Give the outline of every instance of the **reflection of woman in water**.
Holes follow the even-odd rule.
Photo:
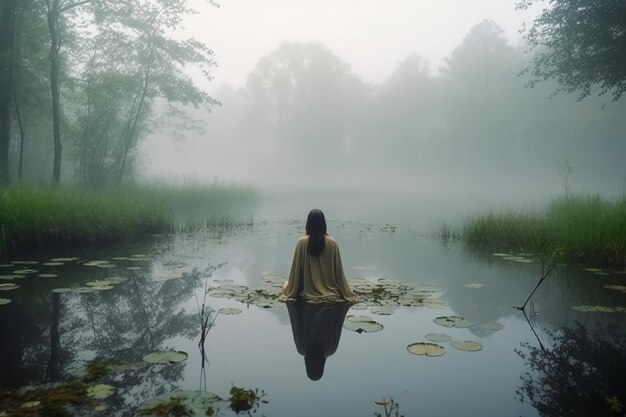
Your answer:
[[[338,346],[345,317],[351,305],[347,303],[323,304],[310,304],[300,300],[294,303],[287,304],[295,344],[299,353],[304,356],[307,375],[311,380],[319,380],[323,375],[326,358],[335,353]]]
[[[280,299],[284,301],[293,301],[300,299],[313,303],[338,302],[348,301],[355,302],[356,298],[346,281],[341,261],[339,249],[336,240],[327,234],[327,228],[324,215],[321,210],[313,209],[308,216],[306,226],[306,235],[298,240],[289,277]]]

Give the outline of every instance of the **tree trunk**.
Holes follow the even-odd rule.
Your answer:
[[[16,4],[16,0],[8,1],[4,0],[0,2],[0,184],[6,184],[10,183],[9,159],[9,146],[11,129],[10,120],[13,85],[12,75],[13,59],[14,29],[14,21]]]
[[[59,78],[60,42],[59,12],[59,0],[52,0],[51,5],[47,13],[47,20],[51,40],[50,51],[50,62],[51,66],[50,77],[52,104],[53,130],[54,157],[52,181],[54,185],[60,183],[61,163],[61,153],[62,149],[60,133],[60,95]]]
[[[150,56],[147,68],[145,74],[143,87],[138,107],[133,119],[132,125],[127,128],[122,159],[117,183],[121,185],[125,168],[125,167],[133,139],[135,136],[136,129],[143,105],[146,96],[150,78],[151,67],[154,59],[154,47],[150,46]]]

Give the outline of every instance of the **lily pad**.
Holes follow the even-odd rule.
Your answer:
[[[11,299],[1,298],[0,299],[0,306],[2,305],[6,305],[12,302],[12,300]]]
[[[74,290],[71,288],[56,288],[51,291],[54,293],[70,293]]]
[[[175,272],[177,273],[172,273],[161,276],[157,279],[164,281],[170,280],[183,278],[184,277],[184,273],[180,272]]]
[[[103,399],[107,398],[112,395],[115,391],[115,387],[111,385],[105,384],[97,384],[87,388],[87,396],[91,398],[98,399]]]
[[[129,271],[137,271],[142,269],[142,267],[136,266],[131,266],[124,268]]]
[[[107,279],[108,280],[98,280],[87,282],[85,285],[92,287],[107,286],[111,284],[112,282]]]
[[[464,287],[468,288],[477,289],[481,288],[485,285],[481,283],[468,283],[470,284],[465,284]]]
[[[96,291],[93,287],[77,287],[72,289],[72,292],[77,294],[81,294],[92,293]]]
[[[441,356],[446,353],[445,348],[439,344],[427,342],[418,342],[407,345],[407,351],[415,355],[421,356],[425,356],[434,357]]]
[[[52,262],[70,262],[79,260],[79,258],[75,257],[58,257],[60,258],[55,258],[49,260]]]
[[[127,278],[126,278],[119,276],[114,276],[106,278],[105,277],[104,281],[107,281],[113,284],[118,284],[127,281]]]
[[[44,274],[38,274],[38,277],[45,278],[53,278],[58,277],[58,274],[46,273],[42,273]]]
[[[11,261],[12,264],[17,265],[35,265],[39,263],[38,261],[19,260],[15,260],[17,261]]]
[[[626,307],[614,306],[586,306],[572,306],[571,309],[578,312],[593,313],[626,313]]]
[[[586,271],[592,272],[596,273],[594,272],[602,272],[603,270],[599,268],[594,268],[588,267],[590,268],[585,268]]]
[[[5,291],[14,290],[20,287],[19,285],[12,283],[2,283],[4,284],[0,284],[0,291]]]
[[[179,363],[184,361],[188,358],[188,354],[184,352],[180,351],[168,351],[166,352],[154,352],[147,355],[143,357],[143,361],[153,364],[164,364]]]
[[[46,262],[42,264],[45,266],[60,266],[64,265],[64,262]]]
[[[221,401],[221,398],[215,394],[208,392],[187,390],[189,391],[182,391],[161,395],[145,402],[139,406],[139,411],[141,415],[158,417],[164,415],[164,411],[169,415],[174,415],[170,410],[176,409],[179,413],[175,415],[194,416],[199,417],[212,415],[216,408],[215,404]]]
[[[486,330],[493,331],[498,331],[504,329],[504,326],[498,323],[494,322],[489,322],[491,323],[485,323],[480,325],[480,327]]]
[[[393,313],[398,307],[393,305],[381,305],[379,306],[373,306],[371,310],[373,314],[382,315],[389,315]]]
[[[438,300],[428,299],[423,301],[423,305],[431,309],[443,309],[447,308],[447,302],[444,300]]]
[[[449,342],[452,338],[448,335],[440,333],[430,333],[425,336],[426,339],[431,342],[442,343]]]
[[[626,292],[626,286],[616,285],[605,285],[602,287],[609,289],[616,290],[622,292]]]
[[[499,257],[509,257],[513,255],[510,253],[494,253],[491,255]]]
[[[218,310],[218,314],[219,313],[223,315],[234,315],[239,314],[243,311],[241,309],[235,308],[222,308]]]
[[[343,326],[345,329],[359,333],[363,333],[364,332],[368,333],[380,331],[383,329],[383,325],[366,316],[354,316],[351,315],[347,316]]]
[[[0,275],[0,280],[9,280],[25,278],[25,276],[24,275],[14,274],[11,274],[7,275]]]
[[[233,280],[231,279],[216,279],[212,282],[219,284],[226,284],[233,283]]]
[[[461,317],[457,316],[441,316],[434,319],[434,322],[439,325],[446,327],[463,328],[467,328],[473,326],[474,323]]]
[[[32,269],[21,269],[23,270],[17,270],[12,272],[15,274],[22,275],[35,273],[39,271],[38,270]]]
[[[453,347],[459,350],[465,351],[474,352],[482,350],[483,346],[480,343],[472,341],[453,341],[449,343]]]
[[[91,288],[96,291],[101,291],[110,290],[114,288],[113,286],[109,285],[102,285],[100,286],[92,286]]]

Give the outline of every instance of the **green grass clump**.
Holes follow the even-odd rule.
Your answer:
[[[175,213],[183,208],[203,210],[205,214],[228,206],[244,204],[255,199],[254,192],[249,188],[214,184],[210,185],[192,184],[179,187],[153,184],[94,190],[95,189],[59,187],[55,188],[18,186],[0,188],[0,254],[27,249],[63,244],[116,241],[142,234],[169,232],[176,229]]]
[[[524,251],[549,254],[558,249],[566,258],[575,259],[584,263],[624,266],[626,262],[626,203],[622,201],[606,201],[597,196],[571,196],[552,200],[543,211],[504,211],[468,218],[463,227],[463,239],[470,246],[483,246],[491,249],[508,250],[514,252]]]

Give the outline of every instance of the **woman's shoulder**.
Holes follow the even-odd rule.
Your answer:
[[[333,246],[337,246],[337,242],[335,238],[329,235],[326,235],[325,238],[325,243],[330,245]]]

